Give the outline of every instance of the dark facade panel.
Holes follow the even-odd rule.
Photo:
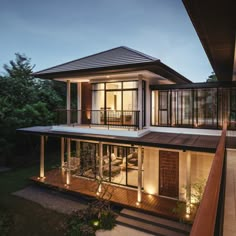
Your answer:
[[[235,24],[236,20],[235,7],[235,0],[225,1],[195,0],[182,0],[197,33],[206,53],[213,68],[217,76],[219,81],[228,81],[232,80],[233,67],[234,61],[235,37]]]

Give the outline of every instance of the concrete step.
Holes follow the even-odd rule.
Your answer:
[[[117,219],[117,223],[126,226],[145,232],[153,235],[164,236],[184,236],[189,235],[192,226],[165,219],[144,213],[127,209],[123,209]]]

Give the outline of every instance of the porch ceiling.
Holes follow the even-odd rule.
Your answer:
[[[66,132],[54,131],[51,130],[51,127],[45,127],[39,126],[37,127],[33,127],[18,129],[17,131],[25,134],[42,135],[56,137],[64,137],[68,138],[86,140],[90,140],[104,142],[117,143],[121,144],[138,145],[152,147],[157,147],[162,148],[183,150],[183,151],[187,150],[205,152],[209,152],[213,153],[216,151],[217,145],[219,141],[220,136],[199,135],[185,134],[173,133],[155,132],[151,132],[141,137],[136,138],[130,137],[113,136],[105,135],[100,135],[81,133]]]
[[[235,26],[236,21],[235,6],[235,1],[220,1],[198,0],[182,0],[185,6],[201,42],[204,48],[210,62],[217,76],[220,81],[231,81],[236,69],[236,61],[234,60],[235,46]]]

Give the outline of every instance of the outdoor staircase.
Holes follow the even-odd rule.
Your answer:
[[[117,224],[123,225],[132,228],[152,235],[165,236],[186,236],[190,234],[191,226],[178,222],[151,215],[128,209],[123,209],[120,213],[120,214],[117,218]]]

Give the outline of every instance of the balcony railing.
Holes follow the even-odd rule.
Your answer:
[[[92,125],[96,126],[117,127],[129,128],[140,129],[139,120],[139,116],[140,112],[139,111],[129,110],[79,110],[73,109],[69,110],[63,109],[58,109],[56,110],[57,120],[57,124],[74,126],[78,125],[87,125],[91,126]]]
[[[223,235],[223,226],[224,212],[225,192],[226,170],[225,151],[226,133],[226,129],[227,125],[225,123],[222,133],[216,152],[209,175],[203,196],[196,216],[194,222],[191,232],[190,236],[194,236],[205,235],[209,236],[218,235]]]

